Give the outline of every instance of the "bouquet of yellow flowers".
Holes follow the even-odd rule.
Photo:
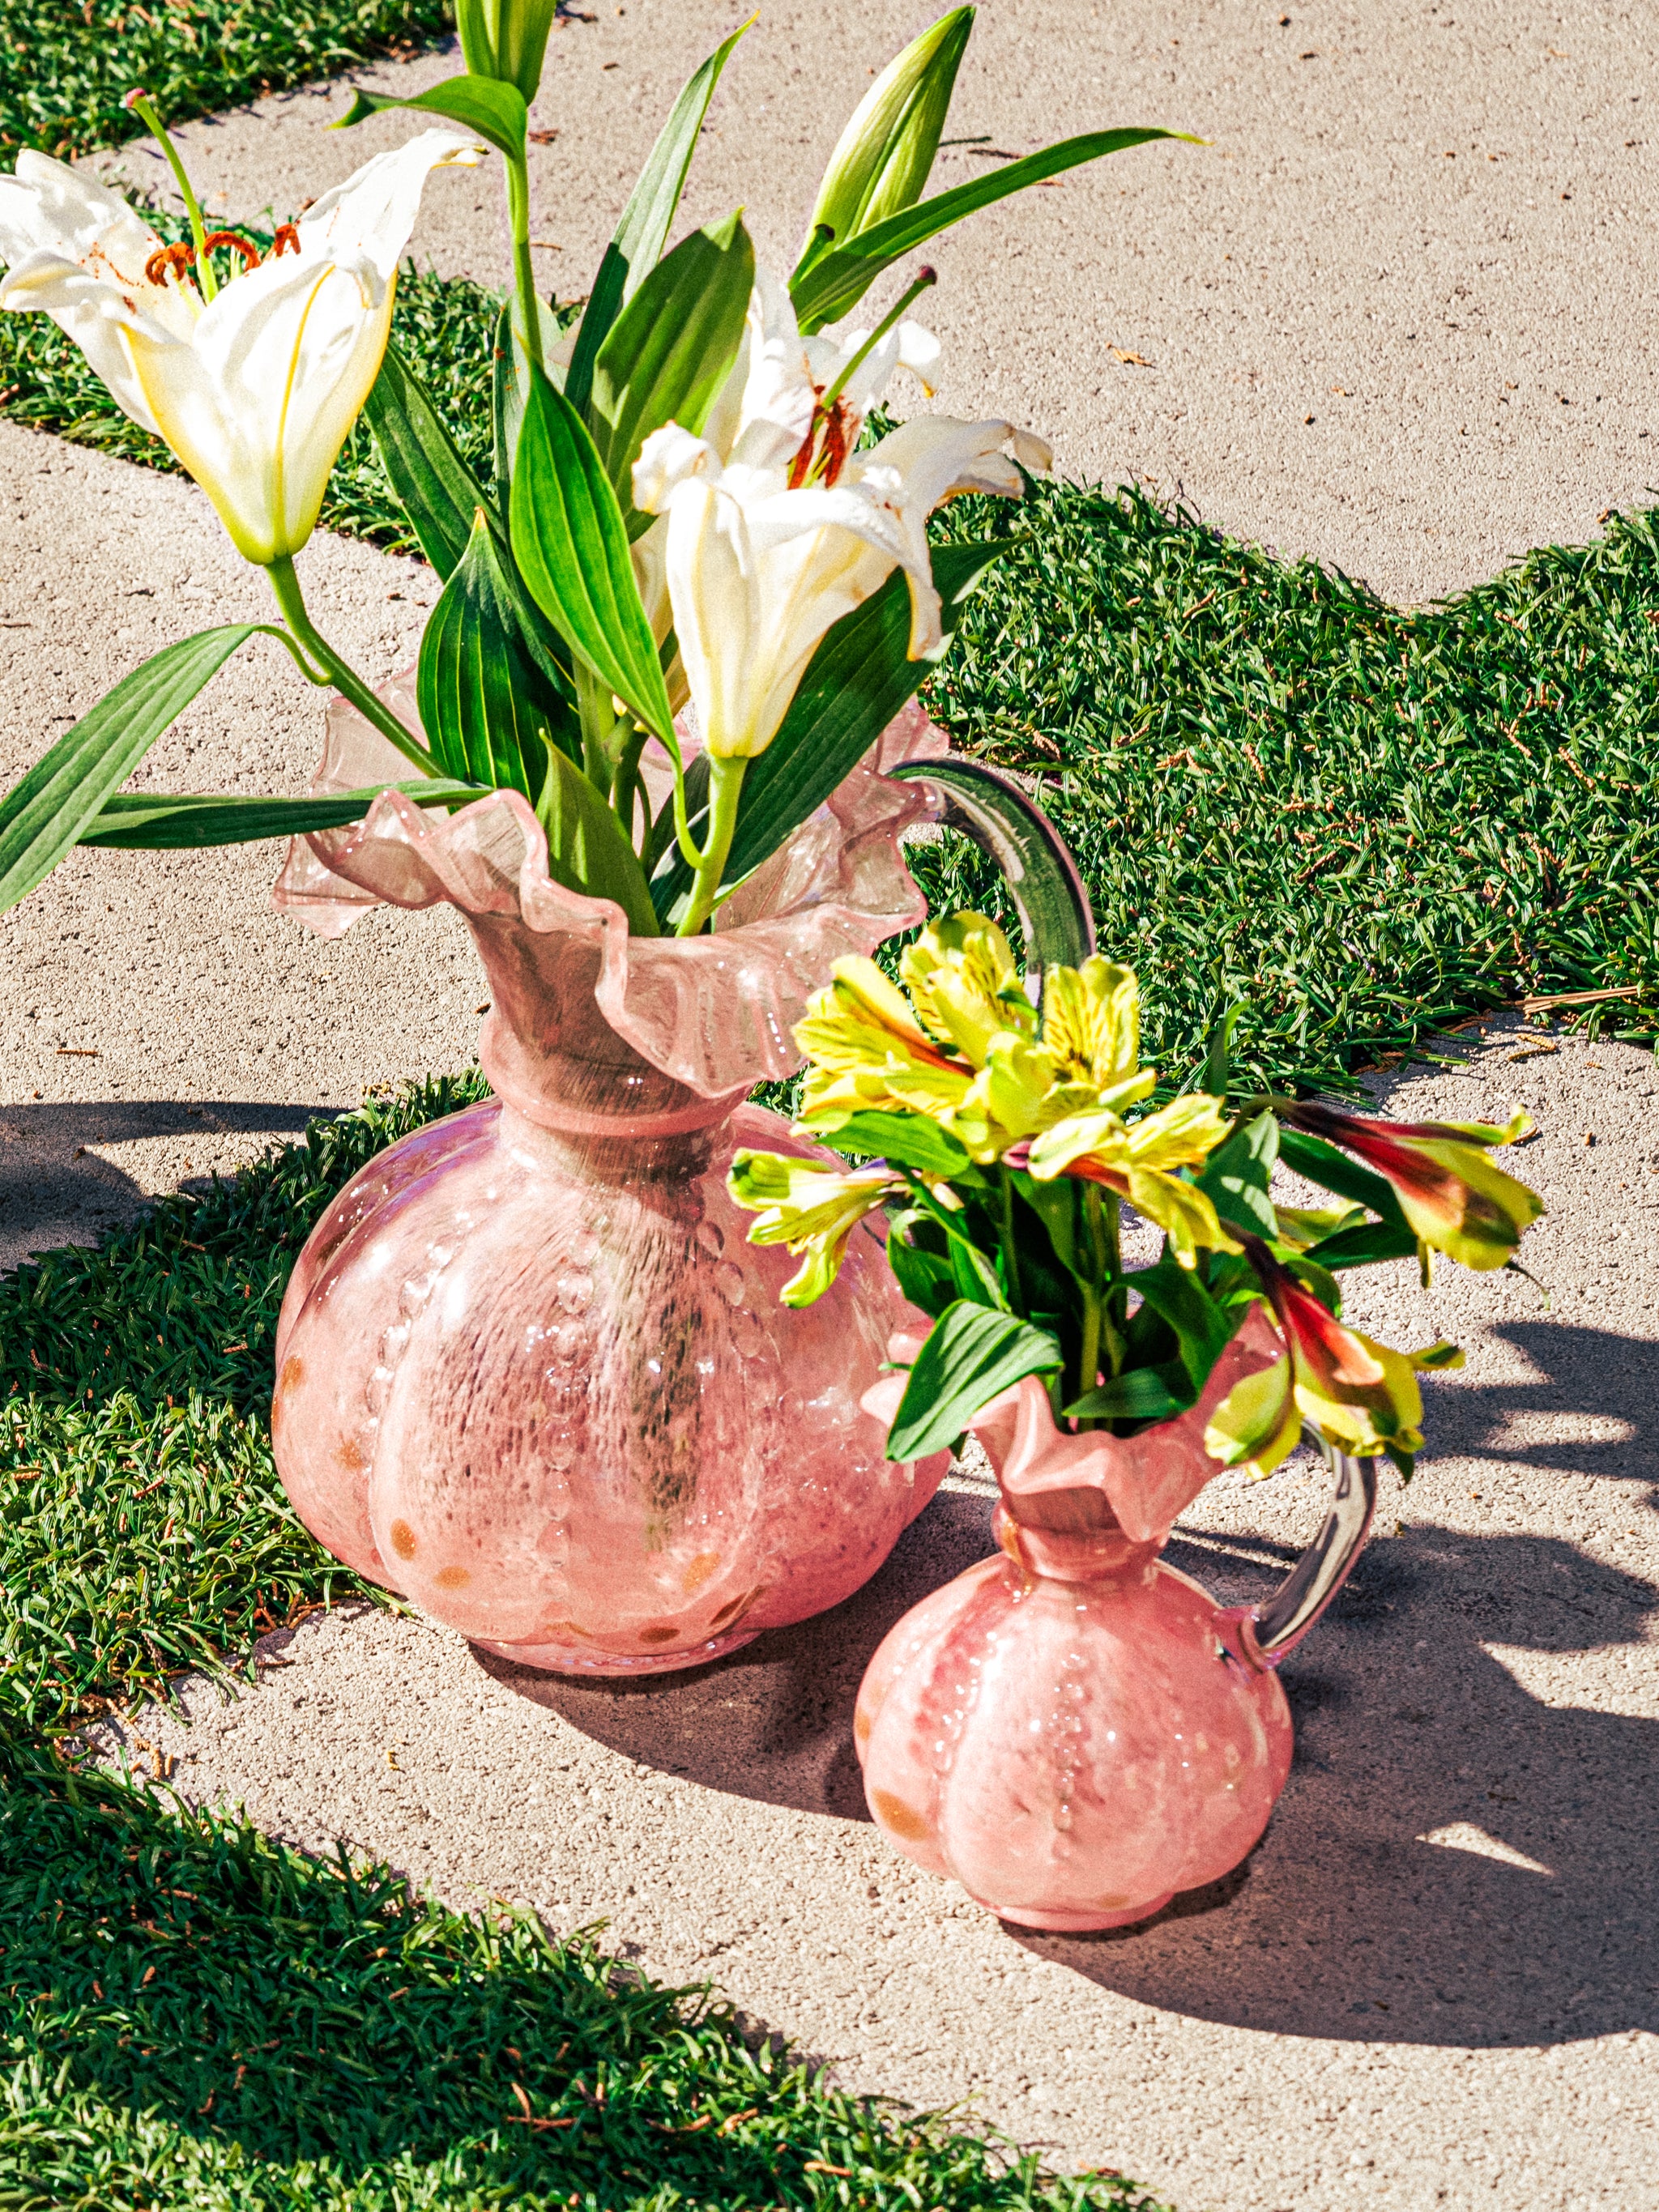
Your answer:
[[[1422,1438],[1419,1370],[1460,1365],[1462,1354],[1445,1342],[1401,1353],[1342,1325],[1339,1272],[1415,1254],[1426,1272],[1437,1251],[1478,1270],[1509,1265],[1541,1200],[1487,1157],[1532,1126],[1386,1122],[1284,1097],[1230,1097],[1224,1023],[1197,1086],[1155,1103],[1159,1078],[1140,1064],[1140,992],[1133,970],[1099,957],[1047,971],[1038,1009],[1024,988],[1003,932],[982,915],[961,912],[930,926],[901,958],[902,991],[868,959],[844,959],[794,1034],[809,1062],[800,1117],[805,1127],[860,1164],[847,1166],[740,1151],[730,1173],[733,1196],[757,1215],[750,1238],[803,1256],[784,1298],[805,1305],[829,1287],[855,1225],[879,1207],[890,1214],[886,1253],[904,1294],[932,1320],[890,1431],[889,1455],[908,1460],[958,1441],[972,1415],[1023,1376],[1043,1378],[1057,1423],[1127,1435],[1190,1408],[1253,1305],[1266,1304],[1285,1347],[1277,1364],[1240,1382],[1216,1409],[1204,1441],[1217,1461],[1271,1473],[1310,1423],[1334,1447],[1358,1455],[1385,1454],[1408,1476]],[[1126,1267],[1121,1224],[1125,1204],[1164,1233],[1157,1261]],[[1270,1185],[1279,1162],[1341,1202],[1313,1209],[1278,1203]]]

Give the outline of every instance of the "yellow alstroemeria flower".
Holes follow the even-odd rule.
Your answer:
[[[733,1156],[726,1185],[736,1203],[759,1214],[749,1233],[749,1242],[757,1245],[784,1243],[792,1255],[805,1255],[802,1266],[780,1293],[784,1304],[800,1308],[817,1301],[834,1283],[853,1230],[889,1197],[907,1188],[904,1181],[880,1164],[841,1173],[806,1158],[739,1149]]]
[[[959,1053],[976,1068],[983,1068],[993,1042],[1008,1033],[1033,1038],[1038,1027],[1036,1012],[1027,997],[1005,933],[987,916],[966,910],[930,925],[901,957],[900,972],[905,989],[920,1021],[935,1039]]]
[[[1536,1192],[1490,1164],[1485,1148],[1511,1144],[1531,1133],[1534,1124],[1522,1110],[1504,1126],[1469,1123],[1401,1123],[1352,1116],[1310,1101],[1280,1108],[1284,1122],[1346,1149],[1389,1182],[1407,1222],[1423,1247],[1439,1251],[1476,1271],[1501,1267],[1511,1259],[1527,1227],[1545,1211]]]
[[[800,1118],[810,1127],[830,1130],[855,1112],[908,1110],[945,1121],[966,1097],[973,1072],[947,1054],[921,1027],[906,998],[870,959],[851,955],[835,963],[832,985],[809,1002],[808,1012],[794,1030],[795,1042],[812,1062],[804,1091]]]
[[[1287,1357],[1237,1384],[1218,1407],[1205,1435],[1206,1451],[1228,1467],[1246,1463],[1258,1478],[1270,1474],[1296,1446],[1305,1419],[1338,1448],[1361,1457],[1386,1455],[1409,1471],[1412,1457],[1421,1446],[1422,1401],[1417,1370],[1462,1366],[1462,1351],[1443,1341],[1414,1352],[1398,1352],[1340,1324],[1320,1301],[1280,1269],[1273,1268],[1268,1279],[1276,1320],[1287,1345]]]
[[[1037,1181],[1048,1181],[1063,1173],[1101,1183],[1126,1199],[1164,1231],[1180,1266],[1194,1267],[1200,1248],[1237,1254],[1243,1248],[1223,1229],[1209,1195],[1174,1172],[1183,1166],[1200,1166],[1228,1133],[1231,1123],[1220,1102],[1205,1093],[1187,1094],[1139,1121],[1127,1124],[1111,1109],[1073,1117],[1044,1132],[1030,1145],[1028,1170]]]

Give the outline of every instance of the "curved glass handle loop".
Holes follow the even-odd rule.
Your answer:
[[[969,837],[1003,873],[1024,934],[1027,965],[1025,988],[1035,1004],[1039,1000],[1043,973],[1049,964],[1079,966],[1097,951],[1094,923],[1088,895],[1069,849],[1048,817],[1012,776],[976,760],[952,756],[946,760],[911,762],[882,772],[891,779],[920,781],[934,792],[943,823]]]
[[[1376,1503],[1376,1462],[1352,1457],[1328,1443],[1311,1424],[1304,1424],[1303,1440],[1319,1450],[1335,1476],[1333,1501],[1323,1526],[1273,1596],[1261,1606],[1231,1609],[1224,1619],[1228,1647],[1257,1672],[1275,1667],[1307,1635],[1345,1583],[1369,1535]]]

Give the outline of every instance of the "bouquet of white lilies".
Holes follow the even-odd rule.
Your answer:
[[[27,152],[0,185],[0,307],[46,312],[77,343],[127,415],[165,441],[212,501],[240,553],[269,574],[280,622],[222,626],[169,646],[118,684],[0,804],[0,910],[27,895],[76,843],[179,848],[334,829],[365,815],[379,788],[302,799],[122,793],[120,787],[189,700],[256,630],[280,640],[307,680],[343,694],[407,760],[414,802],[453,810],[497,789],[521,793],[547,834],[549,872],[568,889],[616,901],[635,935],[703,931],[721,898],[818,807],[910,697],[994,547],[929,544],[928,517],[955,493],[1020,494],[1048,449],[1012,423],[921,416],[863,449],[863,426],[900,365],[928,384],[939,347],[906,313],[934,276],[921,268],[872,325],[830,332],[903,257],[975,210],[1072,166],[1170,133],[1133,128],[1074,137],[930,198],[923,198],[974,14],[958,8],[908,46],[872,87],[837,144],[787,282],[760,270],[739,215],[668,243],[690,156],[736,33],[684,87],[627,205],[575,329],[564,338],[530,268],[526,129],[553,10],[548,0],[460,0],[464,74],[404,102],[359,93],[346,123],[390,106],[422,111],[434,125],[319,198],[264,252],[235,230],[209,230],[177,152],[144,94],[131,100],[162,144],[184,194],[191,242],[167,246],[134,208],[70,166]],[[388,343],[398,267],[434,167],[483,160],[502,158],[516,280],[496,337],[494,484],[477,479],[428,395]],[[422,640],[414,727],[349,664],[310,618],[295,569],[343,440],[364,410],[418,542],[446,586]],[[654,738],[672,772],[650,805],[641,763]]]

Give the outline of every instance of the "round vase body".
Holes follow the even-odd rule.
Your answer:
[[[524,800],[508,792],[432,818],[387,792],[354,830],[317,835],[289,857],[277,902],[331,934],[375,900],[457,906],[472,930],[492,990],[479,1055],[496,1097],[413,1133],[369,1164],[330,1206],[297,1262],[279,1320],[272,1431],[278,1471],[301,1519],[335,1555],[487,1648],[531,1666],[625,1676],[694,1665],[842,1601],[873,1573],[943,1476],[948,1454],[911,1466],[885,1461],[885,1423],[862,1408],[892,1331],[915,1325],[872,1229],[857,1230],[830,1293],[800,1311],[779,1303],[794,1264],[781,1249],[752,1247],[725,1178],[740,1146],[835,1160],[744,1096],[799,1064],[790,1031],[842,953],[865,952],[926,912],[896,843],[927,803],[872,769],[861,769],[723,906],[715,933],[686,940],[631,938],[620,908],[549,882],[544,837]],[[320,787],[356,787],[386,771],[360,717],[337,708]]]
[[[1000,1551],[926,1599],[893,1628],[873,1656],[861,1687],[854,1730],[872,1814],[897,1849],[926,1869],[957,1879],[975,1899],[1018,1925],[1075,1932],[1141,1920],[1178,1892],[1213,1881],[1240,1863],[1262,1833],[1290,1769],[1293,1731],[1277,1676],[1242,1656],[1231,1613],[1158,1557],[1174,1516],[1216,1470],[1201,1447],[1205,1425],[1233,1382],[1275,1358],[1278,1342],[1265,1316],[1253,1316],[1224,1354],[1193,1411],[1130,1439],[1056,1431],[1041,1384],[1028,1377],[975,1419],[1003,1489],[995,1523]]]
[[[793,1263],[780,1251],[751,1248],[725,1179],[736,1146],[812,1153],[778,1116],[742,1106],[715,1131],[662,1140],[568,1145],[493,1101],[405,1138],[348,1185],[309,1241],[283,1316],[272,1425],[279,1468],[301,1517],[335,1554],[474,1640],[531,1665],[616,1674],[694,1664],[842,1601],[870,1577],[936,1486],[942,1468],[888,1463],[883,1428],[858,1402],[879,1372],[887,1334],[907,1316],[874,1235],[860,1233],[830,1294],[800,1312],[777,1299]]]
[[[1155,1560],[1117,1576],[1078,1582],[1030,1573],[1012,1559],[996,1558],[969,1570],[907,1616],[878,1649],[861,1691],[854,1730],[872,1814],[899,1850],[933,1872],[951,1875],[1006,1919],[1037,1929],[1085,1931],[1139,1920],[1183,1890],[1218,1879],[1243,1858],[1262,1832],[1290,1768],[1292,1726],[1277,1677],[1248,1671],[1216,1633],[1217,1605],[1189,1578]]]

